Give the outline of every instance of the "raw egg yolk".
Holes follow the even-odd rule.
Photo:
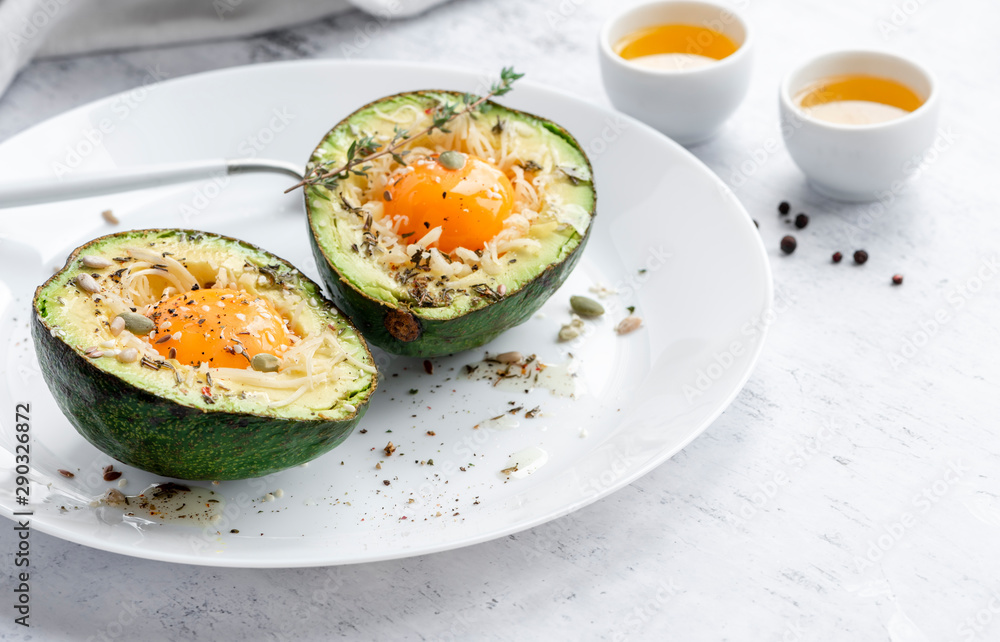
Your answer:
[[[279,357],[291,345],[290,334],[283,319],[269,300],[231,289],[202,289],[188,292],[157,303],[150,316],[157,329],[150,340],[154,348],[164,357],[175,358],[181,363],[197,367],[202,362],[208,362],[211,367],[247,368],[252,358],[259,353],[268,353]]]
[[[439,226],[443,229],[436,245],[441,252],[450,253],[459,246],[478,251],[501,231],[512,209],[513,189],[508,178],[495,166],[479,158],[447,151],[451,159],[457,157],[465,161],[460,168],[452,169],[444,166],[437,157],[425,158],[413,162],[402,176],[390,182],[384,195],[384,212],[391,218],[399,217],[402,221],[399,230],[412,243],[418,240],[429,230]]]

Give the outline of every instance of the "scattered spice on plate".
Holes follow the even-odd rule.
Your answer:
[[[797,246],[797,242],[795,238],[790,235],[786,235],[781,239],[780,243],[780,247],[782,251],[786,254],[790,254],[795,251]]]
[[[901,285],[903,282],[903,276],[900,274],[896,274],[892,276],[892,284],[895,285]]]
[[[838,263],[842,261],[843,255],[841,252],[837,251],[832,256],[832,262],[834,263]]]
[[[808,224],[810,218],[804,213],[799,213],[795,218],[795,227],[799,229],[805,228]]]
[[[396,447],[393,442],[389,441],[383,450],[384,450],[386,456],[390,456],[396,451]]]
[[[429,360],[424,360],[423,365],[425,372],[429,375],[433,374],[433,370],[434,370],[432,362]]]
[[[854,252],[853,258],[856,264],[860,265],[865,263],[868,259],[868,253],[864,250],[858,250]]]
[[[57,472],[61,475],[67,478],[73,478],[75,477],[74,473],[64,469],[58,469]]]
[[[112,210],[109,209],[102,211],[101,215],[104,220],[108,223],[112,225],[118,225],[120,222],[118,218],[114,214]]]
[[[778,210],[781,215],[787,215],[790,211],[790,205],[787,201],[783,201],[778,205]]]

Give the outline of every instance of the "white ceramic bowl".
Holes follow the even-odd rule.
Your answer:
[[[935,139],[939,108],[937,84],[931,72],[915,62],[887,52],[863,50],[826,53],[818,56],[789,73],[781,84],[779,97],[782,135],[789,153],[817,192],[837,200],[856,202],[876,200],[903,189],[907,178],[919,164],[919,159]],[[869,125],[850,125],[827,122],[806,115],[793,100],[802,89],[818,80],[846,74],[866,74],[896,80],[916,92],[924,102],[919,108],[897,119]]]
[[[634,7],[608,20],[600,34],[600,65],[605,89],[613,105],[619,110],[647,123],[683,145],[693,145],[712,137],[740,104],[747,93],[752,68],[752,40],[748,23],[731,9],[711,2],[668,0]],[[613,48],[623,37],[639,29],[662,24],[687,24],[704,26],[724,34],[738,45],[738,50],[724,59],[697,68],[674,70],[650,69],[621,58]]]

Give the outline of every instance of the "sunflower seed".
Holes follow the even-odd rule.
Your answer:
[[[95,279],[88,274],[80,274],[75,277],[75,284],[82,290],[89,293],[98,293],[101,289]]]
[[[571,296],[570,303],[574,312],[582,317],[597,317],[603,315],[605,311],[604,307],[598,302],[587,297],[581,296]]]
[[[89,268],[102,269],[111,266],[113,262],[103,257],[87,255],[80,258],[83,265]]]
[[[642,324],[642,318],[634,316],[629,316],[622,320],[616,327],[617,334],[622,335],[630,333],[638,329]]]
[[[494,358],[500,363],[509,364],[518,363],[522,361],[523,357],[521,353],[517,351],[512,351],[499,354]]]

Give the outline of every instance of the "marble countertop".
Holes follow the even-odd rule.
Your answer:
[[[996,217],[996,160],[989,160],[1000,142],[995,116],[998,6],[985,0],[950,3],[880,0],[744,2],[737,3],[757,28],[758,56],[750,95],[719,137],[691,151],[728,182],[760,225],[783,310],[774,323],[758,367],[737,400],[701,437],[665,464],[626,488],[580,511],[517,535],[454,551],[395,561],[316,569],[242,570],[173,565],[93,550],[39,533],[32,535],[32,627],[14,626],[10,593],[5,594],[0,636],[10,640],[363,639],[469,639],[890,640],[894,642],[1000,639],[1000,430],[1000,277],[1000,217]],[[925,160],[917,180],[882,209],[831,202],[811,192],[779,141],[776,92],[780,77],[801,58],[827,48],[881,46],[922,60],[938,73],[944,97],[939,150]],[[458,0],[417,18],[379,25],[356,58],[419,60],[490,71],[511,63],[534,80],[607,105],[596,65],[596,33],[603,20],[625,3],[594,0]],[[24,71],[0,101],[0,140],[75,106],[141,84],[149,66],[160,64],[175,76],[257,62],[306,58],[341,58],[372,18],[352,13],[307,26],[242,40],[38,62]],[[777,245],[790,226],[775,211],[782,199],[812,217],[793,256],[782,256]],[[871,256],[864,268],[830,264],[829,255],[864,247]],[[0,551],[14,551],[17,536],[9,525],[0,529]],[[906,275],[902,287],[889,285],[894,272]],[[9,555],[3,572],[11,579],[14,568]]]

